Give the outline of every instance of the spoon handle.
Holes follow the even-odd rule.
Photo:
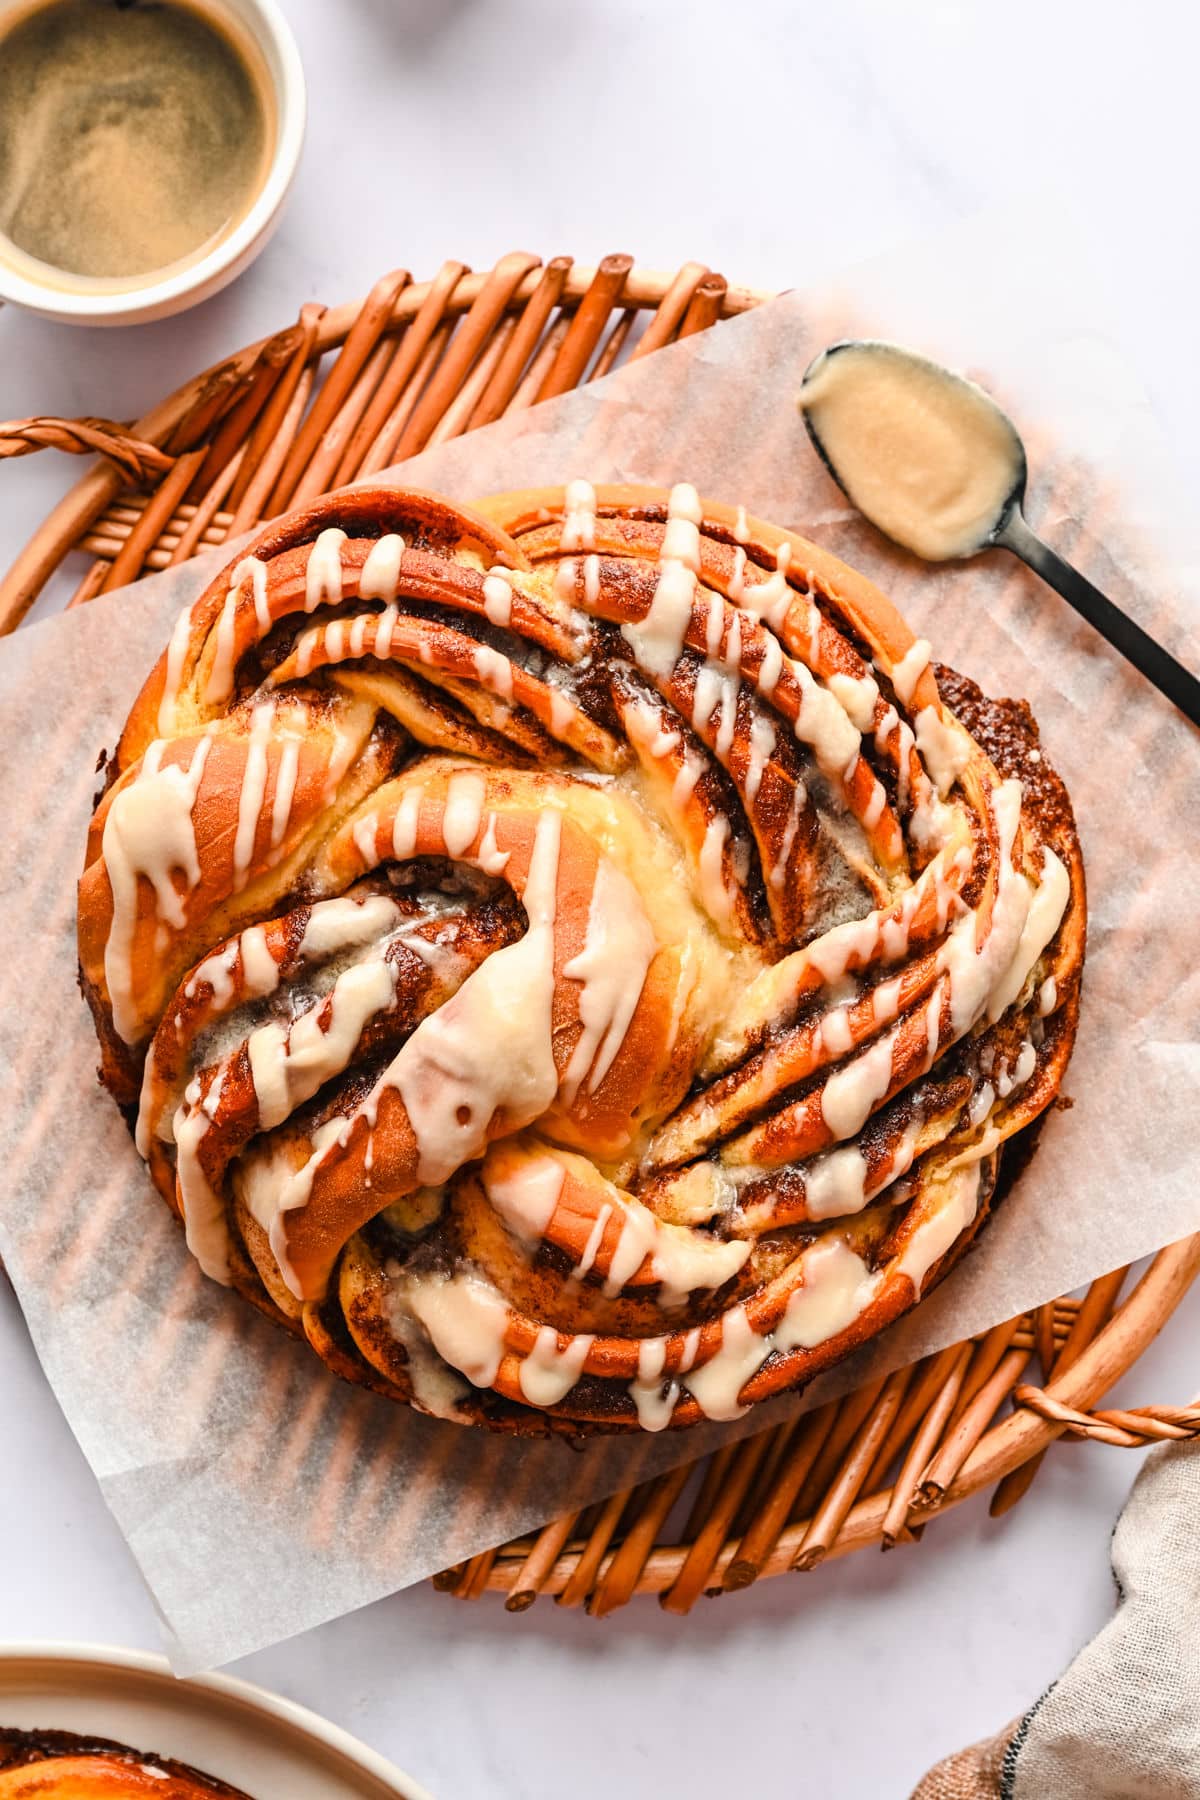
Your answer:
[[[1056,591],[1163,694],[1193,723],[1200,726],[1200,681],[1080,573],[1037,536],[1016,506],[994,541],[1013,552]]]

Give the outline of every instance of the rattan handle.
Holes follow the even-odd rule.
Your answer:
[[[135,486],[145,486],[162,477],[173,465],[175,459],[156,446],[132,435],[124,425],[104,419],[88,417],[70,420],[48,415],[0,423],[0,459],[28,455],[45,448],[53,448],[72,454],[99,454],[114,462]]]
[[[1155,1405],[1129,1410],[1113,1409],[1084,1412],[1062,1405],[1041,1388],[1023,1385],[1016,1388],[1013,1396],[1015,1403],[1032,1409],[1049,1421],[1063,1426],[1067,1433],[1120,1447],[1142,1448],[1157,1442],[1182,1440],[1200,1437],[1200,1406],[1175,1407]]]

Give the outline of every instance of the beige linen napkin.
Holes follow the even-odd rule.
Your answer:
[[[1120,1603],[1112,1620],[1082,1651],[1028,1713],[994,1737],[952,1755],[929,1772],[914,1791],[912,1800],[1195,1800],[1200,1794],[1200,1443],[1179,1443],[1156,1450],[1146,1461],[1119,1521],[1112,1542],[1112,1564]]]

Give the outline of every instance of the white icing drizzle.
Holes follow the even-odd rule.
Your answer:
[[[603,856],[598,863],[583,949],[563,966],[563,976],[582,984],[578,1002],[582,1030],[566,1068],[561,1085],[562,1096],[570,1105],[586,1077],[588,1092],[595,1092],[601,1085],[623,1043],[639,1002],[645,979],[657,951],[657,941],[633,884]]]
[[[510,859],[511,852],[500,852],[496,836],[496,818],[494,814],[489,814],[485,831],[477,855],[478,866],[486,875],[497,876],[502,875]]]
[[[424,789],[419,784],[405,789],[393,820],[392,843],[393,854],[397,861],[405,861],[413,855],[419,830],[421,809],[424,798]]]
[[[239,581],[249,575],[251,582],[255,616],[260,633],[264,635],[269,631],[272,623],[267,590],[267,564],[252,554],[241,561],[235,573],[235,580]]]
[[[776,747],[777,740],[773,722],[762,713],[755,713],[750,726],[747,769],[744,781],[744,790],[747,801],[753,803],[759,791],[763,772]]]
[[[892,1079],[893,1053],[900,1033],[896,1030],[880,1038],[855,1060],[835,1070],[826,1081],[821,1097],[821,1114],[836,1141],[851,1138],[860,1131],[875,1104],[885,1095]]]
[[[229,1238],[224,1199],[208,1182],[199,1159],[200,1144],[210,1127],[210,1117],[199,1104],[199,1082],[193,1081],[175,1115],[173,1133],[177,1148],[177,1192],[184,1219],[187,1247],[206,1275],[225,1285],[229,1285]]]
[[[1037,1010],[1041,1017],[1048,1016],[1055,1008],[1058,996],[1056,979],[1051,975],[1045,979],[1038,990],[1037,1003]]]
[[[886,804],[886,792],[881,784],[876,780],[871,791],[871,797],[862,815],[862,823],[865,830],[869,832],[874,830],[882,817]]]
[[[266,584],[267,578],[266,564],[256,557],[248,556],[237,563],[231,573],[229,586],[218,621],[213,661],[205,687],[205,698],[210,704],[220,705],[228,699],[233,689],[236,615],[242,586],[247,579],[251,580],[255,614],[261,634],[265,635],[271,624]],[[171,722],[174,723],[174,707],[172,703]],[[163,729],[161,710],[159,729]]]
[[[932,647],[929,641],[918,637],[894,667],[892,673],[892,684],[899,701],[906,707],[910,705],[918,682],[931,661]]]
[[[240,939],[234,938],[225,948],[214,952],[198,965],[184,987],[184,995],[189,1000],[195,997],[200,982],[207,982],[211,991],[212,1004],[220,1009],[227,1005],[234,992],[234,972],[240,960]]]
[[[648,1260],[650,1278],[660,1284],[660,1304],[667,1308],[680,1304],[693,1290],[719,1288],[742,1268],[751,1251],[749,1240],[722,1241],[661,1220],[638,1199],[607,1183],[599,1191],[609,1196],[601,1201],[574,1276],[579,1280],[591,1269],[602,1249],[606,1226],[614,1217],[619,1225],[607,1262],[603,1290],[608,1298],[616,1298]],[[514,1157],[503,1153],[484,1166],[482,1178],[490,1202],[501,1217],[531,1246],[547,1234],[560,1200],[566,1169],[553,1152]]]
[[[771,1341],[755,1333],[748,1319],[745,1306],[739,1303],[723,1316],[721,1349],[699,1369],[688,1374],[687,1387],[707,1418],[716,1422],[740,1418],[749,1409],[738,1402],[740,1391],[761,1365],[771,1350]]]
[[[875,708],[879,698],[878,686],[870,675],[854,677],[836,671],[828,677],[826,685],[851,720],[858,732],[864,734],[872,730]]]
[[[915,744],[914,734],[906,721],[899,720],[897,715],[896,730],[897,744],[895,755],[897,774],[897,799],[902,810],[908,801],[911,782],[910,756]]]
[[[748,525],[746,511],[744,505],[739,505],[736,510],[733,534],[739,544],[744,544],[748,536]]]
[[[660,572],[650,607],[641,622],[622,624],[621,630],[639,665],[658,678],[667,678],[679,660],[690,621],[696,589],[696,569],[699,565],[699,523],[702,515],[695,489],[683,483],[670,490],[667,525],[660,553]]]
[[[197,885],[201,875],[192,816],[211,742],[207,735],[194,746],[188,766],[160,764],[166,745],[158,739],[148,747],[136,778],[113,797],[104,826],[102,852],[112,892],[113,914],[105,947],[104,966],[114,1028],[127,1044],[138,1041],[140,1020],[135,1001],[132,953],[137,921],[139,876],[148,880],[154,889],[158,918],[178,931],[186,924],[186,909],[172,877],[182,873],[186,893]]]
[[[483,1173],[484,1186],[490,1202],[503,1218],[530,1247],[536,1247],[545,1236],[558,1205],[566,1177],[566,1166],[552,1154],[516,1155],[503,1152],[493,1155]]]
[[[959,1039],[984,1012],[995,986],[1009,974],[1030,909],[1031,891],[1029,883],[1012,862],[1012,852],[1020,819],[1021,783],[1009,779],[996,789],[993,798],[998,836],[998,876],[990,930],[982,946],[978,943],[979,913],[968,910],[952,929],[938,954],[938,968],[950,975],[951,1024],[954,1038]]]
[[[731,675],[722,680],[720,691],[720,719],[714,749],[717,758],[723,763],[727,763],[736,730],[738,698],[740,685],[737,675]]]
[[[981,1161],[973,1160],[964,1167],[952,1169],[932,1184],[931,1193],[945,1190],[934,1211],[917,1225],[905,1249],[895,1265],[896,1271],[910,1277],[919,1299],[927,1272],[950,1248],[975,1218],[978,1207],[981,1172]],[[987,1154],[981,1144],[977,1149],[980,1154]]]
[[[664,1384],[662,1377],[668,1343],[664,1336],[640,1340],[638,1350],[638,1376],[626,1389],[634,1403],[642,1430],[659,1432],[668,1426],[680,1391],[678,1382],[672,1378]]]
[[[421,1021],[363,1101],[341,1125],[336,1142],[345,1143],[358,1117],[374,1129],[381,1095],[390,1088],[400,1092],[417,1147],[417,1180],[421,1186],[440,1186],[459,1166],[483,1153],[495,1114],[503,1112],[506,1129],[517,1130],[546,1111],[558,1087],[551,1030],[554,983],[554,928],[561,815],[549,809],[539,816],[523,899],[529,924],[525,936],[491,955],[444,1005]],[[277,1168],[256,1181],[255,1215],[267,1231],[282,1276],[298,1297],[303,1297],[287,1255],[285,1214],[307,1203],[315,1175],[336,1140],[319,1143],[303,1166],[292,1173]],[[415,823],[405,837],[410,846],[415,840]]]
[[[820,643],[822,624],[822,616],[816,604],[810,601],[808,608],[807,633],[808,643],[808,660],[810,667],[816,668],[820,658]],[[835,677],[829,682],[832,690],[834,680],[853,680],[860,689],[867,678]],[[862,726],[862,730],[868,729],[872,720],[868,720],[866,725]]]
[[[1006,1099],[1014,1091],[1028,1082],[1035,1070],[1037,1057],[1036,1049],[1031,1041],[1025,1040],[1022,1044],[1015,1061],[1010,1069],[1006,1068],[998,1076],[996,1082],[996,1091],[999,1098]]]
[[[473,771],[462,771],[454,774],[449,781],[443,815],[442,832],[447,852],[451,858],[459,858],[467,851],[480,829],[486,795],[486,786],[483,776]]]
[[[689,484],[681,483],[673,487],[669,496],[668,513],[660,555],[660,561],[679,561],[694,572],[699,572],[701,556],[699,527],[702,521],[702,511],[696,489]]]
[[[902,1176],[911,1167],[921,1138],[922,1116],[918,1108],[911,1116],[885,1165],[870,1180],[865,1159],[858,1145],[848,1144],[826,1152],[809,1163],[805,1171],[806,1214],[813,1219],[849,1216],[858,1212],[880,1192]]]
[[[971,740],[961,726],[951,719],[942,716],[937,706],[929,705],[920,709],[916,716],[915,739],[918,751],[939,793],[945,795],[970,762]]]
[[[346,1067],[367,1021],[394,1003],[396,974],[394,964],[380,957],[353,964],[341,973],[323,1001],[285,1027],[273,1020],[249,1034],[246,1047],[263,1130],[271,1130],[285,1120],[326,1081]]]
[[[333,898],[313,905],[298,947],[300,956],[320,961],[343,950],[373,942],[394,929],[402,917],[399,907],[388,895],[369,895],[360,901],[347,896]]]
[[[242,974],[247,998],[261,998],[273,993],[279,982],[279,967],[268,946],[264,925],[255,925],[245,929],[238,939],[242,961]]]
[[[402,1303],[421,1324],[438,1354],[477,1387],[490,1387],[495,1380],[505,1352],[505,1333],[510,1312],[506,1300],[488,1280],[473,1272],[460,1272],[448,1278],[432,1276],[404,1279],[400,1294]]]
[[[591,550],[594,545],[596,514],[596,498],[594,488],[586,480],[573,480],[567,484],[564,496],[565,508],[561,538],[561,546],[564,551]]]
[[[363,866],[371,867],[375,862],[378,825],[378,816],[376,811],[370,811],[354,822],[351,836]]]
[[[490,622],[500,628],[508,628],[511,621],[512,599],[511,572],[493,568],[483,579],[484,613]]]
[[[214,655],[205,686],[205,698],[208,703],[219,706],[229,699],[233,687],[235,628],[238,594],[237,568],[235,569],[219,616],[215,637]]]
[[[297,777],[301,740],[298,736],[288,735],[283,739],[277,771],[272,807],[270,847],[273,851],[278,849],[285,837],[290,817]]]
[[[305,610],[310,613],[323,602],[338,604],[342,598],[342,580],[341,547],[348,535],[339,528],[329,527],[319,533],[310,552],[306,567]]]
[[[834,696],[817,682],[804,664],[791,661],[789,666],[801,689],[802,698],[793,729],[797,739],[810,745],[822,773],[842,779],[849,774],[860,752],[860,733]]]
[[[973,1129],[978,1127],[989,1115],[996,1099],[995,1090],[990,1082],[986,1082],[974,1093],[966,1114],[967,1123]]]
[[[848,1328],[876,1295],[882,1280],[842,1239],[831,1236],[817,1241],[800,1259],[801,1282],[790,1296],[782,1317],[772,1333],[763,1337],[753,1330],[744,1305],[737,1305],[723,1316],[721,1348],[701,1368],[688,1373],[686,1386],[709,1420],[732,1420],[749,1410],[739,1402],[740,1393],[774,1350],[813,1349]],[[642,1418],[643,1406],[651,1418],[660,1418],[668,1398],[673,1410],[676,1394],[662,1395],[652,1382],[653,1356],[647,1357],[645,1378],[642,1374],[643,1350],[639,1350],[639,1380],[628,1389]],[[669,1423],[669,1409],[661,1423]]]
[[[801,818],[807,807],[807,790],[802,782],[797,781],[793,794],[788,819],[781,842],[778,856],[768,875],[768,885],[778,891],[784,887],[789,873],[791,858]]]
[[[359,596],[364,599],[378,599],[390,604],[396,598],[402,558],[405,550],[404,540],[398,534],[389,533],[380,537],[372,546],[359,576]],[[386,651],[380,652],[376,653],[386,655]]]
[[[852,1048],[853,1036],[849,1012],[846,1006],[840,1006],[827,1013],[819,1025],[819,1038],[824,1049],[833,1057],[845,1055]]]
[[[572,1271],[570,1279],[581,1283],[591,1270],[601,1246],[609,1220],[612,1216],[613,1208],[611,1203],[605,1202],[598,1208],[594,1222],[581,1256]]]
[[[550,726],[552,734],[561,737],[566,733],[576,715],[574,707],[563,692],[556,687],[550,687]]]
[[[726,762],[732,745],[736,724],[739,680],[720,665],[706,662],[697,674],[693,700],[692,723],[698,734],[711,727],[712,717],[720,707],[720,718],[715,736],[714,749],[719,761]]]
[[[877,1292],[882,1280],[843,1239],[831,1234],[819,1240],[802,1256],[803,1282],[790,1295],[783,1317],[772,1334],[774,1347],[786,1352],[797,1348],[814,1349],[845,1330],[858,1318]]]
[[[344,729],[340,717],[334,716],[334,742],[330,752],[323,787],[326,804],[333,799],[337,792],[341,779],[359,751],[361,741],[355,732]]]
[[[776,634],[783,630],[794,596],[786,576],[791,564],[791,545],[786,541],[779,546],[776,557],[776,569],[771,575],[747,589],[743,578],[740,588],[738,603],[747,614],[762,621]]]
[[[708,612],[705,635],[706,649],[709,658],[716,658],[719,654],[724,634],[724,603],[720,594],[714,590],[709,593]]]
[[[1016,1001],[1036,963],[1058,929],[1070,897],[1070,881],[1066,869],[1052,849],[1046,847],[1043,852],[1042,881],[1034,892],[1012,962],[1004,977],[993,990],[987,1009],[988,1020],[994,1022]]]
[[[565,1344],[560,1350],[558,1333],[551,1325],[544,1325],[539,1328],[534,1345],[519,1365],[518,1379],[522,1394],[531,1405],[548,1407],[559,1403],[577,1382],[594,1339],[591,1334],[576,1334],[567,1336]]]
[[[931,993],[925,1011],[926,1054],[924,1068],[926,1073],[931,1069],[939,1054],[941,1017],[948,987],[948,977],[943,976],[936,983]]]
[[[399,617],[399,609],[394,603],[390,603],[377,615],[375,625],[374,655],[380,660],[386,660],[390,655],[393,633]]]
[[[621,1196],[612,1203],[621,1220],[621,1229],[614,1248],[603,1292],[610,1298],[617,1296],[649,1257],[651,1274],[660,1285],[659,1305],[669,1308],[679,1305],[696,1289],[716,1290],[741,1269],[752,1250],[748,1240],[720,1240],[662,1221],[633,1197]]]
[[[867,1162],[857,1145],[846,1145],[814,1160],[805,1172],[805,1198],[807,1215],[814,1220],[845,1216],[860,1211],[866,1202]]]
[[[254,705],[245,763],[239,789],[238,816],[233,855],[233,888],[237,893],[245,886],[264,800],[269,766],[268,755],[275,719],[275,702],[271,700]]]
[[[755,680],[758,691],[765,697],[769,697],[774,691],[783,668],[783,652],[778,640],[771,634],[766,635],[763,647],[763,658]]]
[[[185,607],[178,616],[168,645],[164,690],[157,716],[157,729],[160,737],[167,737],[174,731],[177,721],[179,692],[181,686],[184,662],[190,642],[192,619],[192,607]]]
[[[472,652],[472,661],[477,676],[484,687],[504,701],[510,701],[513,693],[514,672],[512,663],[506,656],[487,645],[480,645]],[[554,698],[559,698],[556,691]]]
[[[734,897],[726,882],[724,870],[724,853],[730,830],[729,819],[723,814],[718,814],[708,821],[698,860],[698,872],[700,896],[705,909],[716,924],[723,924],[732,921],[735,908]]]
[[[662,568],[651,605],[643,619],[637,623],[626,623],[621,626],[622,635],[630,646],[640,666],[661,678],[668,677],[678,661],[691,617],[696,584],[694,574],[682,563],[671,563]]]
[[[547,809],[539,818],[523,900],[529,923],[525,936],[491,955],[442,1007],[422,1020],[344,1127],[346,1134],[359,1114],[373,1127],[381,1094],[390,1087],[401,1093],[418,1149],[417,1179],[422,1186],[439,1186],[460,1166],[483,1152],[494,1115],[502,1109],[511,1130],[532,1122],[549,1107],[558,1085],[551,1035],[553,988],[553,945],[560,824],[559,813]],[[269,1229],[273,1251],[287,1280],[284,1214],[306,1203],[316,1171],[327,1151],[323,1147],[275,1191]]]
[[[295,668],[298,676],[303,677],[310,672],[318,647],[323,644],[328,648],[330,641],[327,630],[322,632],[312,631],[305,632],[298,642],[295,652]]]

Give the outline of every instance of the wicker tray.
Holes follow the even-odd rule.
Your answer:
[[[432,281],[415,284],[403,270],[383,277],[364,300],[329,309],[305,305],[296,323],[193,378],[133,425],[45,417],[0,424],[0,458],[52,447],[99,458],[43,522],[0,586],[0,634],[13,630],[48,579],[67,562],[87,558],[70,604],[78,604],[235,535],[299,502],[510,412],[539,402],[767,299],[691,262],[673,276],[636,269],[628,256],[607,256],[596,269],[514,253],[481,274],[449,261]],[[1162,1327],[1200,1270],[1200,1234],[1163,1249],[1125,1293],[1126,1269],[1096,1279],[1082,1298],[1063,1298],[816,1409],[442,1573],[434,1584],[465,1599],[500,1590],[515,1612],[544,1594],[603,1616],[639,1593],[657,1593],[665,1609],[685,1614],[701,1594],[726,1591],[862,1547],[916,1541],[931,1518],[993,1483],[992,1515],[1006,1512],[1029,1488],[1047,1446],[1065,1433],[1126,1447],[1200,1434],[1200,1407],[1093,1410]]]

